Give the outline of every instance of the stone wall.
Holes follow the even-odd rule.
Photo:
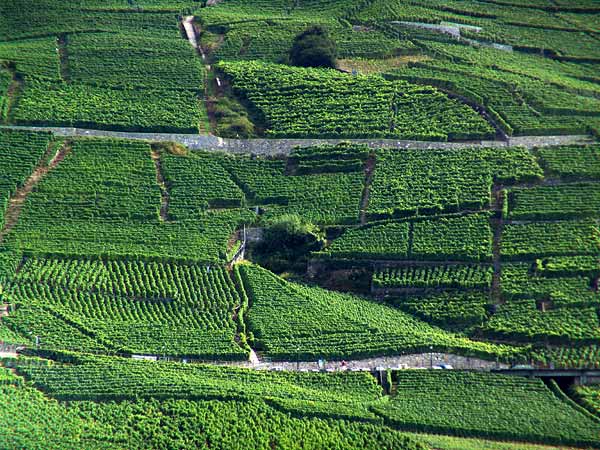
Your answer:
[[[296,146],[310,146],[327,144],[334,145],[343,142],[349,142],[366,145],[371,148],[426,149],[439,148],[445,149],[454,148],[472,148],[518,146],[529,147],[589,143],[594,141],[587,135],[565,136],[535,136],[513,137],[507,140],[495,140],[452,142],[441,142],[419,141],[387,139],[226,139],[211,135],[124,132],[54,127],[30,127],[2,126],[0,129],[4,128],[21,129],[37,131],[49,131],[59,136],[72,137],[78,136],[99,137],[106,137],[165,142],[171,141],[180,143],[193,150],[220,151],[235,154],[249,154],[267,156],[288,155]]]

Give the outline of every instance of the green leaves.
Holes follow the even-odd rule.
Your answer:
[[[39,336],[44,349],[84,351],[105,347],[103,351],[118,351],[157,355],[161,354],[202,359],[239,360],[247,359],[247,353],[233,341],[238,328],[231,317],[241,301],[225,269],[221,267],[212,267],[208,271],[205,265],[184,265],[165,263],[89,260],[43,259],[29,258],[8,290],[21,306],[6,320],[12,328],[29,332]]]
[[[576,410],[553,394],[539,379],[529,379],[522,377],[451,371],[400,371],[394,374],[398,381],[397,394],[386,404],[377,405],[373,408],[396,426],[423,432],[450,433],[462,436],[488,436],[496,439],[541,442],[587,446],[597,446],[600,442],[598,434],[598,423]]]
[[[489,137],[493,134],[491,128],[475,111],[432,88],[418,86],[400,81],[390,82],[379,76],[361,76],[353,77],[334,70],[298,68],[252,61],[238,62],[221,62],[218,67],[232,80],[234,91],[245,98],[265,116],[268,127],[266,133],[267,137],[373,138],[388,138],[434,140],[447,140],[453,132],[458,139],[472,139]]]
[[[355,296],[287,282],[257,266],[241,265],[236,267],[240,272],[252,306],[248,313],[248,325],[254,332],[256,344],[269,355],[275,358],[292,359],[299,355],[300,359],[315,360],[322,357],[340,359],[356,359],[374,356],[416,353],[429,350],[430,346],[445,352],[504,359],[518,354],[520,349],[474,341],[457,334],[448,332],[419,320],[391,306]]]

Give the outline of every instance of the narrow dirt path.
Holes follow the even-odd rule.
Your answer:
[[[499,218],[494,218],[490,219],[494,231],[492,247],[493,263],[493,271],[491,293],[491,297],[495,304],[500,304],[504,303],[501,287],[501,272],[502,268],[501,263],[501,241],[504,221],[501,215]],[[492,191],[493,195],[494,206],[497,211],[502,211],[503,203],[508,200],[503,197],[503,192],[499,187],[495,186]]]
[[[15,70],[10,68],[6,70],[8,70],[11,74],[12,80],[10,84],[6,93],[7,103],[8,101],[5,112],[6,114],[3,116],[0,115],[0,119],[2,119],[2,123],[8,124],[11,113],[15,103],[18,96],[18,92],[22,89],[23,81],[20,77],[18,77]]]
[[[159,151],[151,148],[151,157],[155,165],[156,177],[156,181],[159,187],[161,194],[161,205],[159,214],[160,216],[160,220],[164,222],[170,222],[168,214],[170,196],[167,187],[162,171],[161,160]]]
[[[54,148],[55,140],[49,144],[46,154],[43,156],[38,165],[30,176],[21,187],[17,189],[16,193],[10,198],[7,210],[5,216],[5,222],[3,227],[0,231],[0,243],[4,240],[5,236],[12,230],[17,223],[26,199],[40,180],[51,170],[57,166],[65,157],[71,149],[71,143],[68,141],[63,142],[61,146],[57,149],[55,154],[51,160],[46,164],[47,160]]]
[[[57,45],[59,56],[60,70],[60,74],[63,81],[68,82],[70,81],[70,75],[68,59],[68,51],[67,47],[68,41],[68,35],[65,33],[61,33],[57,39]]]
[[[367,219],[366,215],[369,203],[370,193],[370,189],[374,174],[375,167],[376,163],[376,157],[374,152],[371,152],[366,162],[365,167],[365,184],[362,195],[360,207],[360,223],[363,225],[367,223]]]
[[[260,362],[256,353],[250,346],[248,342],[244,345],[241,338],[241,333],[247,333],[247,326],[244,315],[247,312],[251,305],[250,297],[247,299],[248,303],[246,306],[246,311],[242,312],[240,317],[240,311],[243,305],[244,299],[247,295],[242,280],[238,279],[233,272],[233,268],[230,263],[227,267],[227,272],[239,296],[240,302],[234,309],[232,318],[236,325],[235,342],[244,350],[250,348],[250,352],[248,361],[240,362],[243,367],[249,365],[253,367],[257,366]]]

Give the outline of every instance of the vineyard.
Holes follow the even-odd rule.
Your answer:
[[[260,449],[529,450],[600,449],[600,75],[600,2],[591,0],[1,0],[0,5],[0,449]]]
[[[72,150],[61,164],[39,183],[36,190],[28,197],[18,224],[11,237],[26,254],[41,256],[45,255],[114,258],[129,256],[165,260],[191,260],[207,262],[226,260],[227,243],[231,235],[242,222],[252,220],[252,213],[242,210],[208,211],[192,215],[189,220],[173,222],[161,222],[159,215],[161,196],[149,145],[141,142],[97,139],[81,139],[74,142]]]
[[[144,373],[153,366],[121,362],[117,367],[102,360],[89,360],[69,373],[57,366],[51,371],[26,371],[39,383],[55,391],[58,397],[68,395],[79,399],[67,403],[48,398],[34,388],[26,385],[21,377],[3,371],[1,385],[2,421],[8,420],[17,425],[0,436],[0,445],[9,447],[15,443],[27,447],[35,446],[42,440],[52,448],[144,448],[161,446],[166,441],[177,444],[180,448],[200,448],[207,440],[222,448],[239,448],[239,442],[255,442],[259,448],[267,448],[269,443],[275,441],[290,448],[299,432],[309,442],[318,442],[327,447],[336,445],[351,449],[388,447],[409,450],[423,450],[427,448],[416,440],[380,424],[334,417],[326,413],[313,413],[297,418],[259,394],[269,392],[271,387],[280,385],[279,396],[292,393],[296,398],[287,402],[288,407],[302,411],[302,406],[310,408],[310,402],[303,400],[300,393],[312,392],[312,398],[320,399],[326,412],[334,394],[341,393],[345,396],[349,414],[360,415],[359,401],[376,401],[379,396],[370,377],[305,377],[297,382],[277,374],[256,378],[250,371],[202,370],[186,374],[185,367],[161,365],[155,373],[160,377],[157,383],[169,383],[168,375],[191,383],[200,395],[197,399],[187,399],[186,390],[177,395],[173,387],[167,389],[162,397],[135,398],[125,381],[130,380],[139,386],[138,392],[155,390]],[[117,383],[105,384],[111,397],[131,400],[118,402],[101,402],[85,400],[81,390],[86,386],[96,386],[107,369]],[[222,397],[217,382],[230,384],[231,398]],[[243,389],[253,386],[253,395],[240,397]],[[202,388],[208,388],[220,398],[212,397]],[[223,427],[237,429],[233,437]],[[203,431],[197,430],[197,423],[203,423]],[[48,430],[57,430],[46,438]],[[55,376],[65,376],[64,383]],[[243,384],[231,383],[236,379]],[[69,377],[80,376],[77,380]]]
[[[233,320],[233,310],[241,306],[241,301],[225,269],[193,265],[184,265],[114,261],[107,262],[78,260],[28,259],[15,278],[15,284],[7,286],[5,295],[16,300],[17,312],[3,321],[12,329],[23,333],[25,329],[37,335],[47,349],[65,349],[79,351],[95,350],[145,354],[164,354],[202,359],[245,359],[248,352],[233,341],[238,329]]]
[[[151,12],[141,2],[116,2],[108,3],[83,1],[78,3],[78,8],[50,0],[34,6],[22,0],[12,0],[2,6],[3,21],[0,26],[0,59],[13,65],[22,82],[18,97],[8,116],[8,121],[20,125],[70,126],[129,131],[154,131],[196,133],[207,128],[207,117],[204,102],[204,66],[178,32],[178,13],[195,2],[163,2],[163,6],[150,1]],[[22,26],[21,14],[30,18],[27,28]]]
[[[408,431],[458,429],[461,436],[485,436],[570,445],[597,445],[597,422],[558,398],[540,381],[486,374],[407,371],[392,373],[392,380],[397,389],[389,401],[383,397],[372,377],[366,374],[285,374],[201,366],[193,367],[171,363],[152,363],[65,355],[71,364],[56,363],[48,366],[23,362],[17,367],[18,377],[6,371],[3,375],[3,411],[30,432],[18,438],[24,442],[35,442],[43,428],[17,405],[39,408],[45,426],[61,427],[64,431],[51,438],[60,443],[80,426],[87,431],[73,436],[74,442],[90,442],[121,447],[125,433],[129,443],[137,448],[141,433],[130,421],[149,426],[143,435],[146,442],[166,437],[177,442],[191,425],[189,421],[200,421],[205,425],[199,437],[187,441],[191,449],[198,439],[207,439],[225,446],[236,448],[229,436],[218,427],[224,424],[235,426],[240,434],[261,442],[274,434],[281,445],[287,445],[301,426],[305,429],[303,435],[312,442],[330,443],[348,448],[380,448],[427,449],[412,438],[387,427],[400,426]],[[50,396],[50,400],[24,382],[22,377]],[[485,417],[477,403],[486,405]],[[160,418],[160,424],[153,422],[150,417]],[[453,412],[443,405],[454,405]],[[549,412],[538,417],[538,411]]]
[[[335,258],[394,259],[476,261],[486,261],[492,258],[492,233],[487,213],[480,213],[466,216],[409,222],[394,222],[370,225],[362,228],[349,229],[319,256]]]
[[[232,82],[234,91],[244,98],[264,117],[268,136],[307,138],[316,136],[330,138],[367,138],[372,137],[425,140],[472,139],[493,137],[493,129],[477,113],[433,88],[424,88],[404,82],[390,82],[378,76],[360,76],[351,78],[334,70],[295,68],[251,61],[247,62],[221,62],[218,67]]]
[[[50,135],[43,133],[33,133],[8,132],[4,133],[0,133],[0,167],[4,168],[0,176],[0,213],[2,218],[0,220],[0,227],[4,225],[4,216],[10,197],[15,194],[16,189],[22,185],[31,173],[38,162],[46,152],[50,139]]]
[[[430,325],[387,305],[374,302],[362,298],[289,283],[258,267],[242,265],[239,270],[252,306],[248,315],[249,326],[253,330],[256,345],[272,356],[278,358],[309,358],[322,357],[339,359],[364,357],[379,354],[394,354],[400,352],[417,352],[431,346],[445,351],[503,358],[516,358],[519,349],[473,341]]]
[[[397,373],[397,393],[388,404],[375,407],[389,422],[417,430],[439,431],[458,430],[460,435],[467,436],[486,434],[504,439],[513,439],[519,437],[526,440],[542,440],[549,443],[559,443],[584,446],[598,446],[597,423],[582,413],[576,413],[559,400],[540,380],[527,380],[516,377],[490,376],[485,374],[432,372],[428,373],[406,371]],[[539,421],[539,417],[544,417],[546,422]]]
[[[471,209],[490,208],[492,201],[491,193],[494,182],[515,183],[536,180],[544,176],[535,159],[527,150],[519,148],[508,149],[436,150],[404,150],[400,151],[382,150],[377,155],[377,169],[372,183],[368,213],[373,217],[422,215]]]
[[[38,164],[45,164],[59,144],[67,145],[65,155],[40,178],[25,199],[17,221],[0,246],[1,299],[12,310],[0,323],[2,342],[30,345],[34,354],[77,363],[73,366],[28,361],[17,369],[48,396],[85,406],[83,417],[96,417],[88,402],[119,400],[142,405],[171,402],[247,404],[247,395],[265,397],[254,375],[234,368],[202,375],[196,365],[184,365],[175,376],[164,366],[122,359],[122,372],[141,377],[155,369],[154,384],[121,384],[113,355],[139,355],[189,361],[219,361],[245,365],[252,351],[275,361],[344,360],[438,352],[512,363],[529,361],[557,367],[598,367],[599,303],[593,284],[600,273],[598,227],[591,202],[572,205],[582,192],[589,196],[595,184],[593,176],[582,172],[580,159],[560,156],[564,148],[540,149],[511,148],[448,150],[396,151],[349,144],[297,147],[288,157],[248,157],[186,150],[177,146],[115,139],[77,138],[65,142],[45,133],[6,131],[1,134],[9,155],[19,152],[7,179],[5,199],[11,198]],[[268,381],[268,396],[252,408],[319,420],[337,428],[341,419],[360,426],[541,442],[597,445],[579,419],[557,434],[554,424],[540,430],[506,421],[498,428],[482,426],[476,416],[459,426],[452,417],[437,417],[438,423],[406,417],[406,406],[399,407],[400,384],[389,404],[379,403],[379,387],[367,407],[347,398],[350,388],[344,384],[335,392],[314,394],[297,387],[279,396]],[[284,279],[260,266],[246,263],[225,267],[240,244],[242,226],[266,227],[292,212],[319,225],[327,237],[324,248],[309,256],[325,270],[357,266],[368,269],[371,295],[338,292]],[[379,194],[392,207],[368,215]],[[421,190],[406,174],[410,169],[423,172]],[[408,198],[400,192],[411,192],[410,210],[393,200]],[[592,154],[596,147],[571,147]],[[537,388],[526,386],[523,395],[533,395]],[[108,365],[116,378],[106,378]]]
[[[487,267],[475,265],[457,265],[455,266],[437,266],[429,267],[409,266],[397,268],[383,268],[374,273],[373,280],[374,286],[378,288],[406,288],[410,287],[419,288],[449,288],[482,289],[491,287],[493,271],[491,267]]]

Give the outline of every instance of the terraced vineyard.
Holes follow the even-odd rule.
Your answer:
[[[475,450],[600,448],[598,377],[600,366],[600,4],[597,0],[202,0],[2,0],[0,10],[0,449],[338,449]]]
[[[460,429],[462,435],[485,433],[506,439],[528,435],[532,437],[537,434],[539,439],[549,442],[577,445],[597,445],[597,422],[582,413],[576,414],[564,404],[539,380],[528,380],[517,378],[468,373],[416,372],[397,372],[397,393],[387,405],[375,407],[388,421],[405,425],[414,429],[425,429],[429,430]],[[435,412],[437,408],[442,408],[450,403],[454,408],[446,414],[439,415]],[[540,411],[549,420],[543,424],[539,422]],[[485,404],[485,414],[481,415],[479,408],[474,408],[475,403],[480,407]],[[433,395],[436,401],[430,401]]]
[[[402,82],[390,82],[380,77],[359,77],[351,78],[336,71],[287,67],[256,62],[223,62],[218,66],[231,81],[235,92],[244,98],[265,117],[268,137],[289,137],[364,138],[375,137],[426,140],[472,139],[493,137],[493,129],[471,109],[437,91]]]
[[[227,273],[221,268],[208,269],[204,266],[114,261],[103,262],[99,261],[42,259],[27,259],[15,279],[15,284],[6,287],[6,295],[16,299],[17,312],[4,320],[14,330],[34,333],[43,342],[44,348],[86,351],[91,349],[142,354],[164,354],[202,359],[245,359],[248,351],[234,342],[237,329],[232,317],[234,309],[239,308],[241,301]]]

